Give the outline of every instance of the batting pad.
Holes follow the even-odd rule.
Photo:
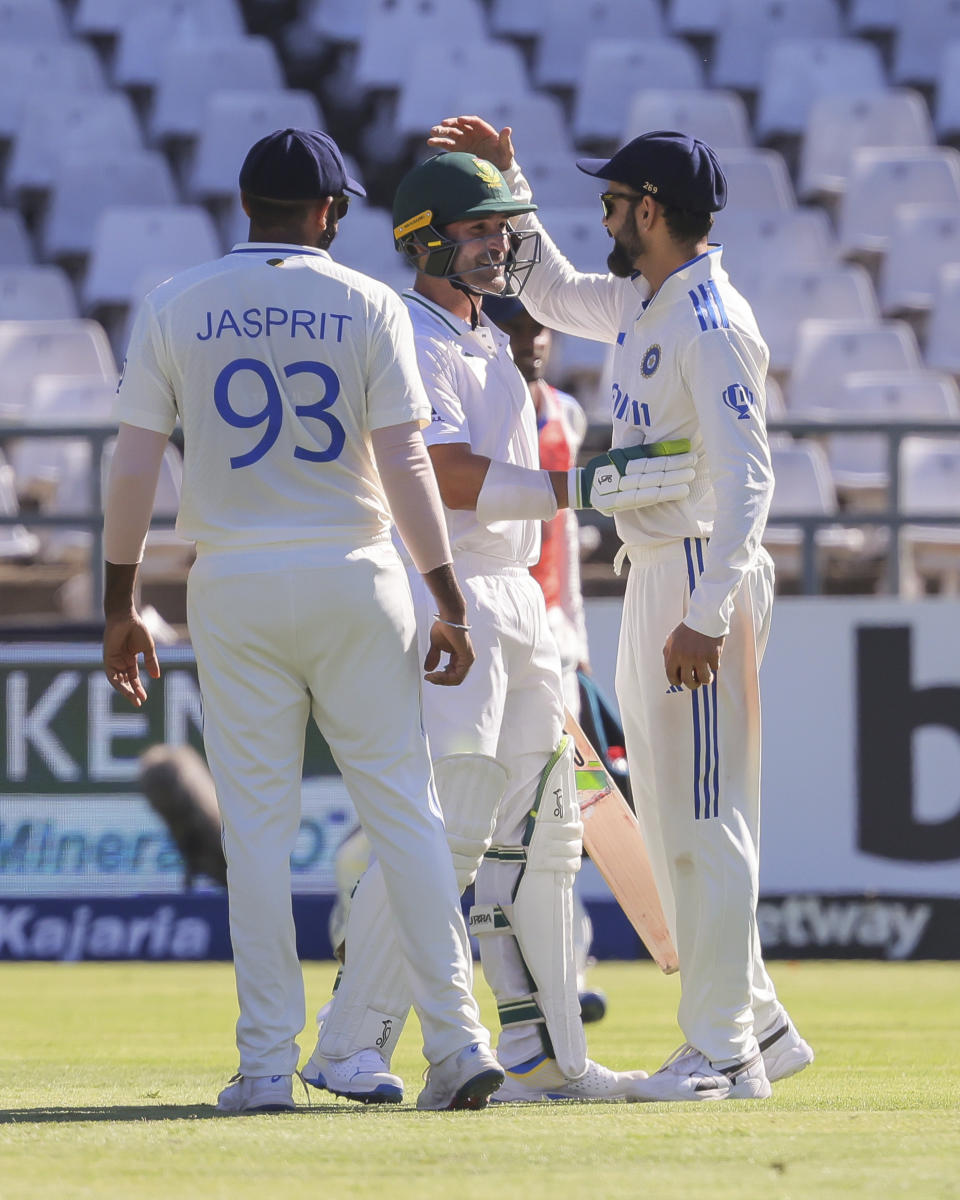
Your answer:
[[[440,757],[433,762],[434,776],[448,840],[461,893],[474,881],[480,862],[491,844],[496,817],[508,777],[508,771],[500,762],[489,756],[477,754],[454,754]]]

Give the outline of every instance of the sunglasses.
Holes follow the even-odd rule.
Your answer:
[[[333,197],[334,203],[334,210],[337,221],[341,219],[346,215],[349,208],[350,200],[349,196],[345,195],[342,195]]]
[[[628,193],[612,192],[607,191],[599,194],[600,199],[603,210],[604,219],[609,219],[613,212],[616,201],[621,200],[625,200],[631,205],[641,202],[645,197],[642,195],[633,195]]]

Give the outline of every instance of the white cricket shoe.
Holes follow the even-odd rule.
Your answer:
[[[343,1059],[331,1059],[324,1057],[317,1048],[300,1074],[304,1082],[316,1088],[329,1091],[335,1095],[366,1104],[375,1103],[398,1103],[403,1100],[403,1079],[388,1072],[385,1061],[378,1051],[371,1048],[361,1050]]]
[[[571,1078],[564,1075],[553,1058],[542,1055],[512,1068],[506,1068],[505,1083],[490,1097],[493,1103],[513,1103],[573,1100],[632,1100],[637,1098],[634,1092],[635,1082],[648,1078],[645,1071],[616,1072],[588,1059],[586,1072],[578,1078]]]
[[[431,1065],[426,1072],[425,1085],[417,1100],[417,1110],[453,1110],[485,1108],[490,1095],[503,1084],[505,1073],[487,1044],[476,1042],[448,1056],[439,1063]]]
[[[814,1054],[812,1048],[801,1036],[785,1011],[781,1006],[780,1018],[771,1025],[768,1030],[758,1035],[759,1046],[768,1080],[772,1083],[798,1073],[814,1061]]]
[[[646,1101],[692,1101],[734,1099],[761,1099],[769,1097],[772,1092],[759,1050],[742,1063],[722,1068],[716,1066],[692,1045],[684,1044],[668,1058],[661,1068],[646,1080],[636,1081],[634,1085],[635,1098]]]
[[[294,1109],[291,1075],[257,1076],[245,1076],[237,1073],[219,1094],[216,1106],[216,1112],[233,1115],[280,1112]]]

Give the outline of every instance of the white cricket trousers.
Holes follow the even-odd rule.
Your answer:
[[[632,791],[668,923],[678,951],[682,989],[677,1019],[687,1041],[716,1063],[738,1061],[751,1051],[753,1034],[768,1027],[778,1016],[776,995],[762,960],[757,924],[761,727],[758,672],[769,630],[773,596],[773,563],[763,549],[738,590],[730,629],[713,684],[694,690],[671,688],[665,675],[662,650],[668,634],[682,621],[703,566],[706,539],[690,538],[660,547],[629,546],[631,568],[626,589],[617,667],[616,689],[624,727]]]
[[[416,627],[407,575],[392,544],[347,553],[336,565],[322,565],[310,546],[199,555],[188,581],[188,618],[204,705],[204,742],[221,809],[228,878],[230,921],[240,1014],[236,1030],[242,1075],[292,1074],[299,1060],[296,1038],[305,1023],[305,1000],[292,916],[290,858],[299,829],[305,730],[311,712],[329,745],[383,872],[402,952],[415,967],[408,973],[423,1031],[425,1054],[434,1063],[473,1041],[489,1041],[470,990],[472,967],[456,882],[434,788],[421,719]]]

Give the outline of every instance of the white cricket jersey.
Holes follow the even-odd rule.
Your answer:
[[[648,284],[638,275],[630,279],[577,272],[559,251],[531,213],[515,218],[519,227],[541,229],[543,257],[530,273],[521,298],[534,317],[561,331],[614,344],[611,408],[613,447],[687,438],[699,458],[688,498],[616,514],[617,532],[626,545],[654,546],[691,536],[709,536],[703,571],[691,600],[686,624],[712,637],[727,634],[735,593],[758,552],[772,496],[773,477],[765,423],[765,378],[769,355],[748,302],[734,289],[721,265],[721,246],[713,246],[672,273],[651,298]],[[516,198],[529,198],[530,187],[515,164],[505,175]]]
[[[416,420],[425,423],[431,412],[417,368],[410,321],[398,295],[382,283],[335,263],[325,251],[297,245],[239,244],[221,259],[178,274],[148,294],[134,324],[115,409],[119,421],[169,434],[180,417],[186,450],[177,532],[207,550],[308,542],[331,562],[351,550],[389,540],[391,517],[371,449],[369,430]]]
[[[420,370],[433,414],[422,434],[427,445],[466,443],[478,455],[532,469],[540,469],[535,408],[524,380],[512,358],[508,337],[481,313],[479,326],[473,331],[468,323],[414,291],[402,293],[412,320]],[[504,520],[485,526],[479,522],[475,512],[445,509],[452,550],[482,554],[527,567],[537,561],[540,553],[540,526],[537,520]]]

